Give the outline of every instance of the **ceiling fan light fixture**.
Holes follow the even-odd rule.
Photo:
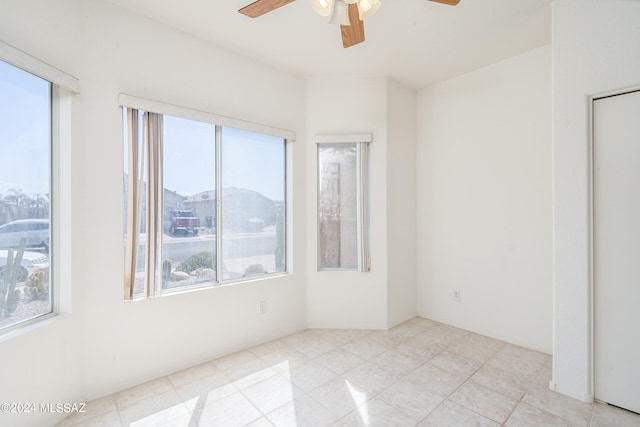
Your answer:
[[[379,0],[358,0],[357,5],[359,13],[359,17],[361,21],[363,21],[374,15],[377,11],[380,8],[381,4]]]
[[[315,12],[322,16],[329,16],[331,12],[333,0],[309,0],[312,8]]]
[[[350,26],[349,11],[349,5],[343,0],[335,0],[329,23],[344,26]]]

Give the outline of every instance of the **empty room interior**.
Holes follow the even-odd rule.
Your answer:
[[[640,227],[636,224],[640,209],[640,1],[630,0],[502,0],[260,1],[247,10],[250,0],[0,0],[0,405],[0,426],[104,425],[109,426],[481,426],[640,426]]]

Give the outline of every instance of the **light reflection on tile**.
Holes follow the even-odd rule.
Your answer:
[[[253,427],[293,426],[298,427],[397,426],[497,426],[541,426],[640,427],[640,415],[600,403],[586,404],[551,391],[548,386],[551,375],[551,356],[422,318],[414,318],[389,330],[306,330],[179,371],[87,403],[87,413],[70,415],[57,426],[152,426],[179,427],[234,426]]]
[[[276,375],[252,386],[245,389],[241,392],[265,415],[283,405],[293,401],[294,399],[305,394],[297,387],[280,375]]]

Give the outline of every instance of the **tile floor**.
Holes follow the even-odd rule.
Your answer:
[[[84,414],[73,414],[58,426],[212,426],[217,427],[250,426],[346,427],[351,426],[590,426],[640,426],[640,416],[599,403],[587,404],[553,392],[548,387],[551,374],[551,356],[421,318],[416,318],[387,331],[349,330],[307,330],[178,372],[88,403]]]

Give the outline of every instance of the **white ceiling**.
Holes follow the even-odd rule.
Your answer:
[[[514,55],[549,43],[551,36],[550,0],[462,0],[454,7],[423,0],[381,0],[382,6],[376,14],[365,22],[365,42],[344,50],[342,46],[339,26],[328,24],[328,19],[314,13],[307,0],[298,0],[256,19],[239,14],[237,10],[253,0],[108,0],[123,7],[190,34],[284,70],[300,75],[360,75],[389,76],[413,88],[418,88],[459,75]]]

